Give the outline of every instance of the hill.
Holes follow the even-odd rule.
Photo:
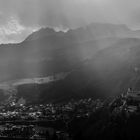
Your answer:
[[[139,56],[140,46],[139,48],[140,41],[136,39],[132,39],[128,38],[130,39],[123,39],[118,42],[114,44],[114,47],[110,47],[102,50],[97,53],[90,60],[86,60],[67,76],[63,80],[52,83],[45,85],[37,86],[38,92],[34,92],[34,94],[39,95],[39,98],[35,98],[38,100],[40,99],[43,102],[51,100],[51,101],[55,101],[59,100],[62,101],[68,99],[66,100],[73,98],[86,98],[91,97],[98,98],[102,98],[104,99],[109,97],[110,96],[115,96],[126,92],[129,87],[131,87],[134,89],[139,89],[140,77],[140,60]],[[26,89],[28,89],[29,85],[22,85],[18,87],[19,93],[20,91],[21,96],[24,96],[25,90],[30,91]],[[34,88],[30,85],[31,86],[30,90],[31,92]],[[30,100],[30,98],[27,99]],[[44,97],[43,99],[41,98]]]
[[[87,97],[91,96],[95,98],[104,98],[124,92],[129,86],[138,87],[139,79],[139,54],[140,48],[139,31],[133,31],[128,28],[124,25],[102,24],[97,24],[95,23],[88,26],[70,30],[66,33],[62,32],[57,32],[52,29],[46,28],[47,29],[42,29],[32,34],[26,39],[22,43],[16,44],[9,44],[0,46],[0,77],[1,85],[6,82],[7,87],[11,86],[17,89],[17,95],[26,99],[30,102],[36,102],[57,101],[61,101],[72,98],[76,98]],[[53,76],[62,73],[69,73],[65,78],[60,80],[47,83],[42,83],[41,85],[37,83],[31,82],[33,78],[44,78],[49,76]],[[15,85],[12,83],[19,83],[17,82],[23,83]],[[25,80],[30,81],[30,83],[26,83]],[[35,90],[34,85],[37,89]]]

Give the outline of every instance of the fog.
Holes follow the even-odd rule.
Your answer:
[[[136,0],[80,0],[50,0],[9,0],[0,0],[0,34],[1,38],[0,43],[9,42],[19,42],[26,38],[30,33],[39,28],[44,27],[52,27],[57,29],[62,30],[69,28],[77,28],[77,27],[89,24],[93,22],[103,22],[116,23],[127,24],[131,28],[135,29],[139,29],[140,19],[139,17],[140,1]]]

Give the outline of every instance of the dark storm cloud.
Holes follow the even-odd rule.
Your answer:
[[[20,23],[24,25],[25,26],[34,26],[32,25],[38,26],[36,25],[45,26],[59,26],[70,27],[79,26],[82,24],[86,24],[90,22],[119,22],[129,22],[132,24],[138,24],[140,21],[136,19],[135,18],[135,13],[140,12],[136,10],[140,8],[140,1],[136,0],[0,0],[0,12],[6,17],[12,16],[16,16]]]
[[[73,28],[84,25],[94,22],[100,22],[121,23],[126,24],[131,27],[140,27],[140,1],[138,0],[0,0],[0,29],[4,30],[3,35],[7,36],[7,33],[12,35],[12,30],[13,28],[11,22],[11,18],[17,21],[17,23],[14,30],[16,32],[17,29],[18,39],[19,37],[19,32],[22,37],[27,35],[33,30],[39,27],[46,26],[53,27],[57,27],[61,29],[68,28]],[[16,34],[14,34],[14,35],[16,39]],[[10,22],[10,27],[9,25]],[[8,25],[8,30],[7,28]],[[0,34],[1,36],[1,31]]]

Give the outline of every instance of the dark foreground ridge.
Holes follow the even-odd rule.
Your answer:
[[[126,140],[137,139],[140,135],[139,131],[140,129],[140,98],[139,92],[129,89],[126,95],[121,95],[114,98],[109,98],[103,101],[99,99],[95,100],[91,98],[78,100],[72,100],[66,103],[53,104],[49,103],[50,104],[26,105],[21,104],[19,107],[9,104],[11,105],[1,106],[0,112],[0,139],[11,139],[24,140],[28,139],[33,140],[85,140],[91,140],[95,139],[96,140],[100,139],[115,140],[122,139]]]

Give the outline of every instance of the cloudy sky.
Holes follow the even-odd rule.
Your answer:
[[[140,0],[0,0],[0,43],[19,42],[23,40],[32,32],[42,27],[52,27],[63,30],[69,28],[74,28],[95,22],[105,22],[114,23],[127,24],[131,28],[136,29],[140,29]]]

